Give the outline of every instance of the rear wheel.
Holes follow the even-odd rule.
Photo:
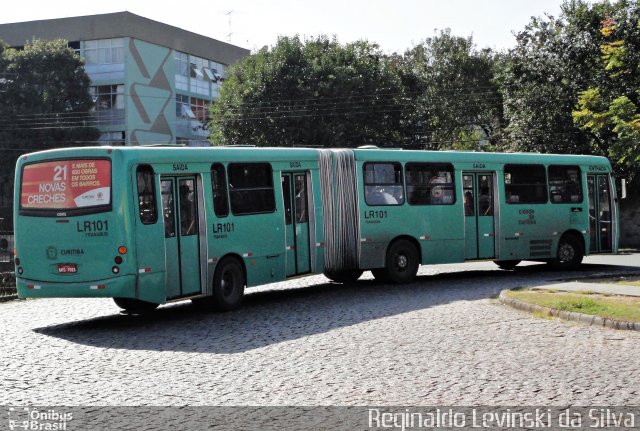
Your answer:
[[[210,309],[218,311],[228,311],[236,309],[240,307],[242,303],[246,281],[244,270],[241,263],[235,257],[226,257],[218,265],[215,272],[212,289],[212,296],[191,300],[195,305],[204,309]]]
[[[505,270],[514,270],[517,265],[522,261],[520,260],[503,260],[501,261],[496,261],[494,262],[500,269]]]
[[[386,260],[386,266],[384,269],[384,275],[389,282],[397,284],[409,283],[416,277],[419,264],[419,254],[414,244],[408,240],[400,239],[391,244],[387,251]]]
[[[118,298],[113,298],[115,304],[123,310],[133,314],[137,314],[148,313],[156,309],[160,305],[158,304],[131,298]]]
[[[562,269],[576,269],[582,262],[584,255],[584,245],[581,239],[574,235],[564,235],[560,240],[558,246],[557,258],[550,262],[555,267]]]
[[[352,270],[326,271],[324,273],[325,276],[331,280],[340,283],[352,283],[358,280],[363,273],[363,271],[354,269]]]

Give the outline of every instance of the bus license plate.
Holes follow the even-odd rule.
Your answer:
[[[57,268],[58,269],[58,273],[63,274],[73,274],[77,273],[77,265],[75,264],[59,264]]]

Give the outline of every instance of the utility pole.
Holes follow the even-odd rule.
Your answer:
[[[228,22],[229,32],[227,36],[228,38],[228,42],[231,43],[232,41],[231,37],[232,35],[232,15],[234,11],[232,10],[231,10],[226,13],[226,14],[228,18]]]

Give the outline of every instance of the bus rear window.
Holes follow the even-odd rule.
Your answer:
[[[77,210],[108,206],[111,202],[111,160],[99,159],[74,159],[72,160],[59,160],[25,165],[22,170],[20,204],[21,210]]]

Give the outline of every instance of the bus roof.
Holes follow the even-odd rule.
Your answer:
[[[129,160],[143,160],[148,163],[166,163],[190,161],[195,162],[236,160],[253,161],[317,160],[323,149],[309,148],[259,147],[163,147],[153,146],[117,147],[100,146],[96,147],[80,147],[49,150],[33,153],[21,157],[21,162],[72,157],[92,157],[111,154],[118,154]],[[506,164],[510,163],[531,164],[537,163],[550,164],[600,165],[610,167],[610,163],[605,157],[584,155],[570,155],[527,153],[505,153],[440,151],[385,149],[353,149],[356,160],[411,162],[420,161],[472,163],[477,162]]]

